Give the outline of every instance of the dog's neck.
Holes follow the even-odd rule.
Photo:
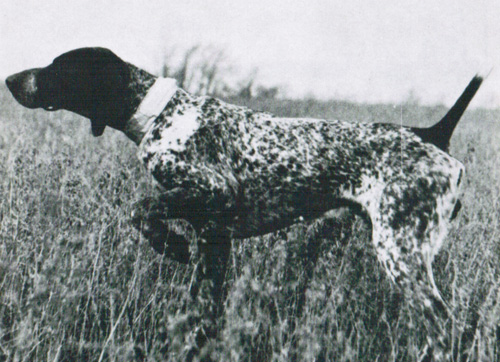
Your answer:
[[[127,136],[129,138],[138,145],[140,144],[143,138],[150,128],[155,120],[162,112],[168,103],[172,98],[178,89],[175,79],[169,78],[157,78],[142,99],[134,114],[129,118],[123,131]]]

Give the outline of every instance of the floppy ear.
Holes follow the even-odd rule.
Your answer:
[[[55,74],[54,78],[60,79],[65,89],[61,94],[64,98],[62,108],[78,113],[90,119],[92,132],[94,136],[102,135],[106,126],[110,126],[118,129],[122,128],[126,110],[126,98],[130,76],[128,65],[111,51],[103,48],[82,48],[65,53],[55,59],[49,70]]]
[[[105,49],[99,49],[95,52],[99,55],[94,57],[94,61],[98,59],[92,80],[97,83],[92,85],[92,89],[94,98],[94,103],[99,112],[92,117],[91,122],[92,133],[95,137],[102,135],[107,125],[117,129],[122,128],[121,123],[123,119],[126,106],[123,102],[125,100],[128,89],[129,74],[128,67],[122,60],[109,50]]]
[[[91,128],[92,134],[94,137],[98,137],[102,135],[104,132],[106,125],[104,121],[96,120],[97,119],[92,119],[91,122]]]

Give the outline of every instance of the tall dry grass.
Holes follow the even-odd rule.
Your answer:
[[[88,121],[65,112],[30,111],[17,105],[3,87],[0,98],[0,361],[181,361],[192,341],[188,333],[196,322],[190,316],[193,305],[188,292],[192,269],[156,255],[129,223],[133,203],[153,192],[153,182],[136,160],[134,146],[119,133],[108,129],[100,139],[90,137]],[[369,231],[362,221],[347,213],[332,222],[300,225],[263,237],[234,241],[226,284],[228,292],[220,340],[211,343],[213,358],[222,361],[414,361],[425,339],[422,316],[412,312],[378,266],[369,238]],[[455,319],[447,322],[457,361],[500,361],[500,175],[499,160],[500,142],[499,111],[476,110],[467,113],[452,139],[451,153],[467,166],[467,176],[463,186],[462,209],[434,266],[437,284],[454,312]],[[444,107],[365,105],[334,102],[231,99],[236,102],[284,116],[302,116],[364,121],[389,121],[408,125],[431,124],[445,113]],[[316,262],[310,260],[310,250],[319,250]]]

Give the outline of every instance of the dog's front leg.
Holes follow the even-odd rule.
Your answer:
[[[190,241],[195,239],[189,227],[176,220],[180,219],[188,221],[199,236],[202,232],[207,235],[214,233],[206,231],[214,220],[219,220],[223,217],[230,217],[231,213],[220,207],[221,203],[217,203],[214,209],[214,203],[209,201],[211,197],[202,192],[193,193],[183,188],[175,188],[168,191],[161,191],[134,204],[131,221],[133,226],[140,231],[156,252],[163,254],[174,260],[184,263],[188,263],[190,258]],[[221,232],[225,229],[229,220],[216,223]],[[217,200],[224,200],[223,196]]]
[[[196,242],[194,246],[185,239],[181,249],[187,260],[194,264],[195,268],[190,289],[191,298],[194,303],[193,308],[190,312],[194,317],[192,326],[183,338],[187,338],[193,331],[195,337],[194,344],[184,341],[171,341],[173,345],[190,345],[194,348],[188,353],[196,355],[207,353],[207,342],[216,339],[222,326],[219,322],[224,302],[224,283],[231,247],[231,238],[230,229],[232,213],[226,209],[212,207],[223,205],[229,205],[230,201],[216,203],[210,202],[210,197],[201,192],[195,193],[177,188],[143,200],[140,206],[142,217],[139,224],[142,225],[142,231],[156,250],[167,253],[168,257],[173,249],[178,250],[178,244],[173,243],[171,237],[177,234],[173,233],[171,219],[183,219],[189,222],[197,235],[188,236],[187,240],[192,240]],[[219,196],[218,201],[225,199]],[[148,229],[143,228],[147,223]]]
[[[174,221],[172,215],[169,215],[168,208],[165,196],[160,194],[156,196],[148,197],[134,204],[133,208],[131,221],[133,226],[146,238],[155,251],[181,263],[188,263],[190,259],[190,244],[189,240],[194,238],[193,237],[186,226],[178,222]]]
[[[231,240],[228,235],[217,232],[218,227],[211,228],[210,224],[201,234],[198,240],[199,262],[197,266],[190,291],[192,297],[195,302],[196,313],[201,318],[198,323],[198,330],[196,334],[196,344],[202,361],[204,355],[210,351],[205,348],[208,341],[215,341],[223,327],[223,320],[221,317],[223,313],[225,294],[224,284],[231,247]]]
[[[231,246],[231,229],[233,214],[229,208],[219,207],[223,205],[231,205],[230,201],[224,198],[221,192],[217,198],[218,202],[216,204],[211,201],[209,196],[202,192],[195,193],[181,188],[178,188],[162,193],[152,206],[150,214],[153,221],[162,218],[187,220],[192,226],[197,235],[197,255],[193,255],[193,249],[191,254],[192,262],[199,262],[197,281],[209,280],[212,285],[210,289],[211,298],[217,305],[221,302],[222,294],[222,287]],[[196,281],[191,291],[192,296],[196,298],[199,292]]]

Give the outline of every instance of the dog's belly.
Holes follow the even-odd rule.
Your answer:
[[[241,182],[238,195],[236,196],[233,231],[238,235],[234,237],[245,237],[265,234],[286,227],[303,220],[310,220],[320,217],[330,210],[349,204],[348,198],[356,184],[355,178],[345,179],[342,175],[338,178],[333,167],[328,173],[326,170],[314,172],[308,176],[293,177],[284,175],[266,174],[247,178]]]
[[[331,210],[343,206],[350,206],[348,202],[340,198],[335,200],[328,206],[324,203],[315,203],[306,196],[296,194],[297,198],[303,198],[298,204],[293,204],[289,202],[290,197],[277,197],[272,200],[262,197],[247,204],[242,206],[242,210],[235,219],[232,229],[234,238],[243,238],[261,235],[276,231],[302,221],[312,220],[321,217]],[[330,195],[324,197],[334,199]]]

